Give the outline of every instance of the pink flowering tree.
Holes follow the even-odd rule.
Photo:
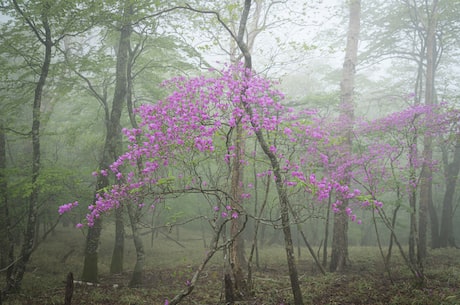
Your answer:
[[[239,121],[249,138],[262,139],[264,151],[276,168],[271,168],[279,189],[300,185],[313,197],[320,201],[328,197],[332,187],[350,197],[354,193],[342,188],[336,180],[305,173],[310,169],[308,165],[319,144],[328,144],[327,133],[321,129],[313,112],[307,112],[296,115],[282,105],[283,95],[278,91],[273,89],[272,83],[239,66],[228,68],[215,77],[175,78],[164,84],[174,91],[168,98],[155,104],[144,104],[136,110],[139,121],[139,128],[127,129],[123,131],[129,143],[126,151],[107,169],[102,169],[94,175],[114,175],[118,182],[99,194],[94,204],[90,206],[85,222],[77,226],[92,226],[95,220],[103,214],[118,208],[122,202],[142,208],[154,205],[156,200],[181,193],[197,192],[214,194],[217,198],[225,198],[220,206],[215,206],[214,210],[224,219],[237,218],[246,212],[242,210],[235,210],[231,202],[237,199],[230,196],[225,189],[212,185],[195,172],[181,171],[187,157],[195,160],[211,158],[229,163],[235,156],[234,147],[227,144],[229,134]],[[289,153],[293,144],[303,148],[304,154],[296,154],[296,159]],[[197,277],[193,277],[182,297],[190,293],[194,286]],[[77,201],[60,207],[61,214],[76,206]],[[321,155],[314,162],[327,162],[326,158]],[[245,193],[238,200],[249,200],[250,195]],[[210,256],[221,247],[216,242]],[[218,233],[223,229],[216,226],[214,231]],[[248,160],[240,160],[244,165]],[[230,202],[229,206],[223,203]]]
[[[216,251],[229,245],[226,241],[220,242],[218,237],[225,223],[233,218],[246,217],[247,212],[243,205],[232,205],[235,201],[247,203],[251,200],[249,193],[243,193],[240,198],[232,198],[225,187],[209,178],[203,169],[195,165],[211,161],[217,164],[231,164],[237,153],[228,138],[238,123],[242,125],[248,140],[257,141],[262,149],[266,164],[270,164],[269,170],[258,173],[258,177],[270,176],[275,183],[281,200],[286,199],[288,212],[290,207],[287,199],[291,190],[295,191],[302,190],[306,201],[327,204],[333,197],[331,209],[337,212],[343,199],[353,203],[344,210],[350,220],[359,222],[354,208],[366,208],[381,211],[382,204],[381,195],[387,192],[390,186],[385,182],[389,176],[405,185],[408,195],[416,185],[416,177],[420,162],[415,143],[411,142],[413,134],[421,126],[417,123],[428,110],[424,108],[414,108],[371,123],[363,123],[356,129],[357,147],[352,153],[343,151],[339,134],[340,124],[332,124],[338,120],[324,121],[313,111],[295,112],[283,106],[283,94],[275,89],[270,81],[256,75],[240,66],[231,66],[219,72],[212,71],[210,77],[200,76],[189,79],[178,77],[164,83],[172,92],[167,98],[155,104],[144,104],[136,110],[140,127],[123,131],[129,144],[125,152],[107,169],[101,170],[94,175],[114,175],[118,182],[99,194],[94,204],[90,206],[85,222],[77,226],[91,225],[103,214],[118,208],[122,202],[141,210],[153,207],[158,200],[187,193],[198,193],[214,196],[216,204],[212,207],[215,217],[211,222],[215,235],[211,249],[182,292],[172,299],[170,304],[175,304],[191,293],[202,270]],[[60,206],[59,213],[64,213],[79,204],[75,202]],[[438,132],[442,132],[442,117],[437,117],[437,121],[432,123]],[[353,179],[356,189],[340,184],[347,178]],[[244,165],[248,164],[247,156],[241,156],[239,162]]]
[[[421,172],[424,164],[429,166],[434,173],[439,170],[437,159],[425,160],[419,148],[418,138],[427,134],[435,138],[441,138],[451,133],[452,124],[458,122],[458,112],[448,108],[444,103],[440,105],[414,105],[403,110],[369,122],[361,122],[357,124],[356,139],[356,157],[357,165],[353,179],[363,192],[363,204],[376,212],[390,232],[390,242],[387,254],[381,253],[389,273],[389,264],[393,242],[397,245],[408,266],[416,278],[420,279],[423,274],[423,265],[415,259],[415,250],[418,246],[416,238],[417,226],[417,193],[420,187]],[[409,245],[409,256],[404,253],[395,231],[396,218],[400,207],[405,207],[410,216]],[[382,201],[394,204],[386,204],[394,207],[392,216],[388,216],[382,206]],[[375,224],[378,242],[380,246],[379,235]]]

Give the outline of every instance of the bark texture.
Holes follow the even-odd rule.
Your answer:
[[[43,29],[42,36],[38,34],[37,29],[33,27],[32,29],[36,34],[38,39],[44,47],[44,56],[41,66],[39,78],[35,87],[32,111],[32,127],[31,131],[32,149],[32,164],[31,183],[32,187],[28,202],[26,220],[26,227],[23,236],[23,244],[17,261],[12,268],[11,273],[7,279],[5,293],[12,292],[16,292],[20,290],[23,277],[25,272],[26,266],[34,249],[36,236],[39,198],[40,189],[38,183],[38,179],[40,175],[41,169],[40,133],[41,113],[41,108],[43,91],[49,72],[51,61],[53,44],[51,30],[47,14],[49,10],[45,9],[40,17]],[[16,10],[27,20],[28,18],[20,8],[17,2],[13,1]]]
[[[357,60],[360,25],[361,4],[360,0],[351,0],[349,3],[349,21],[347,37],[347,42],[342,74],[341,89],[341,101],[340,105],[341,109],[341,119],[346,125],[344,132],[345,141],[344,146],[344,154],[350,154],[352,145],[352,132],[354,117],[354,97],[355,75]],[[339,207],[339,212],[334,215],[334,220],[330,267],[330,271],[342,271],[346,265],[348,258],[348,217],[345,211],[348,205],[348,199],[342,198],[342,203]],[[350,178],[346,176],[342,182],[346,185],[350,185]]]
[[[453,218],[454,208],[453,204],[456,186],[458,178],[460,171],[460,134],[456,134],[456,142],[453,160],[450,164],[446,159],[445,166],[445,181],[446,186],[443,201],[441,219],[441,224],[439,238],[437,245],[439,247],[445,248],[446,247],[456,247],[453,230]]]
[[[123,23],[120,30],[120,37],[117,52],[116,75],[115,88],[111,111],[109,116],[106,120],[106,137],[102,155],[99,165],[101,169],[109,168],[110,163],[116,161],[120,153],[121,141],[121,128],[120,121],[123,108],[127,95],[127,77],[128,56],[130,44],[129,43],[132,29],[129,21],[129,17],[131,13],[131,7],[128,0],[125,4],[123,16]],[[100,238],[102,220],[98,219],[93,227],[90,227],[87,237],[85,251],[85,257],[83,269],[82,280],[90,282],[97,282],[98,278],[98,270],[97,266],[98,254],[98,246]],[[109,185],[109,180],[105,177],[99,174],[96,189],[96,194]],[[119,229],[118,232],[123,231]]]

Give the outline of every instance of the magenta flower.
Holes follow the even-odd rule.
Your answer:
[[[68,212],[74,207],[78,206],[78,201],[76,201],[72,203],[65,204],[59,207],[58,211],[60,215],[62,215],[67,212]]]

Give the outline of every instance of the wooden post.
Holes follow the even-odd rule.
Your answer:
[[[71,305],[71,301],[73,294],[74,286],[74,282],[73,273],[71,272],[69,272],[67,276],[65,292],[65,296],[64,305]]]

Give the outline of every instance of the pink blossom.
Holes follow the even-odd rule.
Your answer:
[[[59,207],[58,211],[60,215],[64,214],[64,213],[68,212],[73,208],[77,206],[78,206],[78,201],[76,201],[72,203],[65,204]]]

